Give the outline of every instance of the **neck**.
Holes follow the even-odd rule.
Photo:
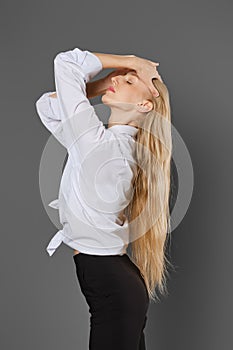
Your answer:
[[[135,117],[135,112],[127,111],[115,110],[113,111],[112,109],[108,122],[108,128],[115,125],[129,125],[138,128],[138,127],[140,124],[142,117],[143,116]]]

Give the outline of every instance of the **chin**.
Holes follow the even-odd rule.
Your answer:
[[[112,105],[111,101],[108,97],[108,95],[107,97],[104,93],[104,95],[102,95],[101,99],[102,103],[104,103],[106,105],[111,106]]]
[[[105,99],[105,95],[102,95],[101,99],[102,103],[106,104],[107,106],[107,102],[108,102],[106,98]]]

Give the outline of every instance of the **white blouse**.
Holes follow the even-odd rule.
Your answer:
[[[125,253],[129,242],[129,230],[127,218],[123,215],[123,211],[129,202],[132,194],[132,186],[131,182],[136,165],[133,158],[137,128],[129,125],[115,125],[109,128],[105,128],[104,124],[98,117],[86,94],[86,84],[103,69],[102,63],[98,57],[87,50],[83,51],[78,48],[57,54],[54,60],[54,70],[57,98],[48,97],[53,92],[45,92],[36,102],[36,110],[43,124],[68,151],[68,159],[63,172],[59,190],[58,199],[51,202],[49,206],[59,210],[59,218],[63,228],[54,234],[46,249],[50,257],[62,242],[72,248],[84,253],[99,255],[121,255]]]

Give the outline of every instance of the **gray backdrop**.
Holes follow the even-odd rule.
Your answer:
[[[218,1],[120,1],[116,3],[108,1],[89,2],[79,1],[26,1],[0,2],[1,36],[1,207],[1,323],[0,346],[3,350],[26,349],[42,350],[87,349],[89,320],[88,310],[76,279],[71,249],[63,244],[51,258],[44,249],[57,229],[48,216],[41,200],[39,184],[39,170],[41,155],[50,134],[41,123],[36,113],[35,102],[43,92],[54,90],[53,61],[56,53],[78,47],[95,52],[122,54],[133,54],[160,62],[159,71],[170,91],[173,123],[181,135],[190,153],[194,172],[194,189],[191,203],[182,222],[172,233],[171,261],[176,265],[176,272],[172,272],[168,283],[169,297],[161,299],[160,303],[150,305],[146,334],[147,350],[175,349],[180,350],[231,350],[233,345],[232,319],[233,315],[232,298],[232,190],[232,161],[230,155],[232,148],[232,55],[232,2],[226,0]],[[101,103],[97,97],[92,103]]]

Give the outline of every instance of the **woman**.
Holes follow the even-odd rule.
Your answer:
[[[166,266],[165,248],[169,229],[169,202],[171,145],[170,108],[168,91],[157,70],[158,63],[132,55],[116,55],[92,52],[76,48],[69,51],[59,53],[54,60],[54,66],[56,93],[45,92],[36,103],[37,111],[43,123],[67,149],[69,157],[62,177],[58,200],[54,201],[51,206],[59,210],[60,220],[63,226],[52,239],[46,249],[51,256],[62,242],[74,249],[73,257],[80,286],[88,304],[91,317],[89,348],[93,350],[102,349],[141,350],[146,348],[144,333],[150,299],[154,300],[156,285],[163,294],[166,290],[165,284]],[[88,99],[102,94],[102,102],[111,109],[107,130],[99,119]],[[101,79],[91,82],[89,81],[104,68],[115,68],[116,70]],[[132,256],[130,260],[126,252],[129,242]]]

